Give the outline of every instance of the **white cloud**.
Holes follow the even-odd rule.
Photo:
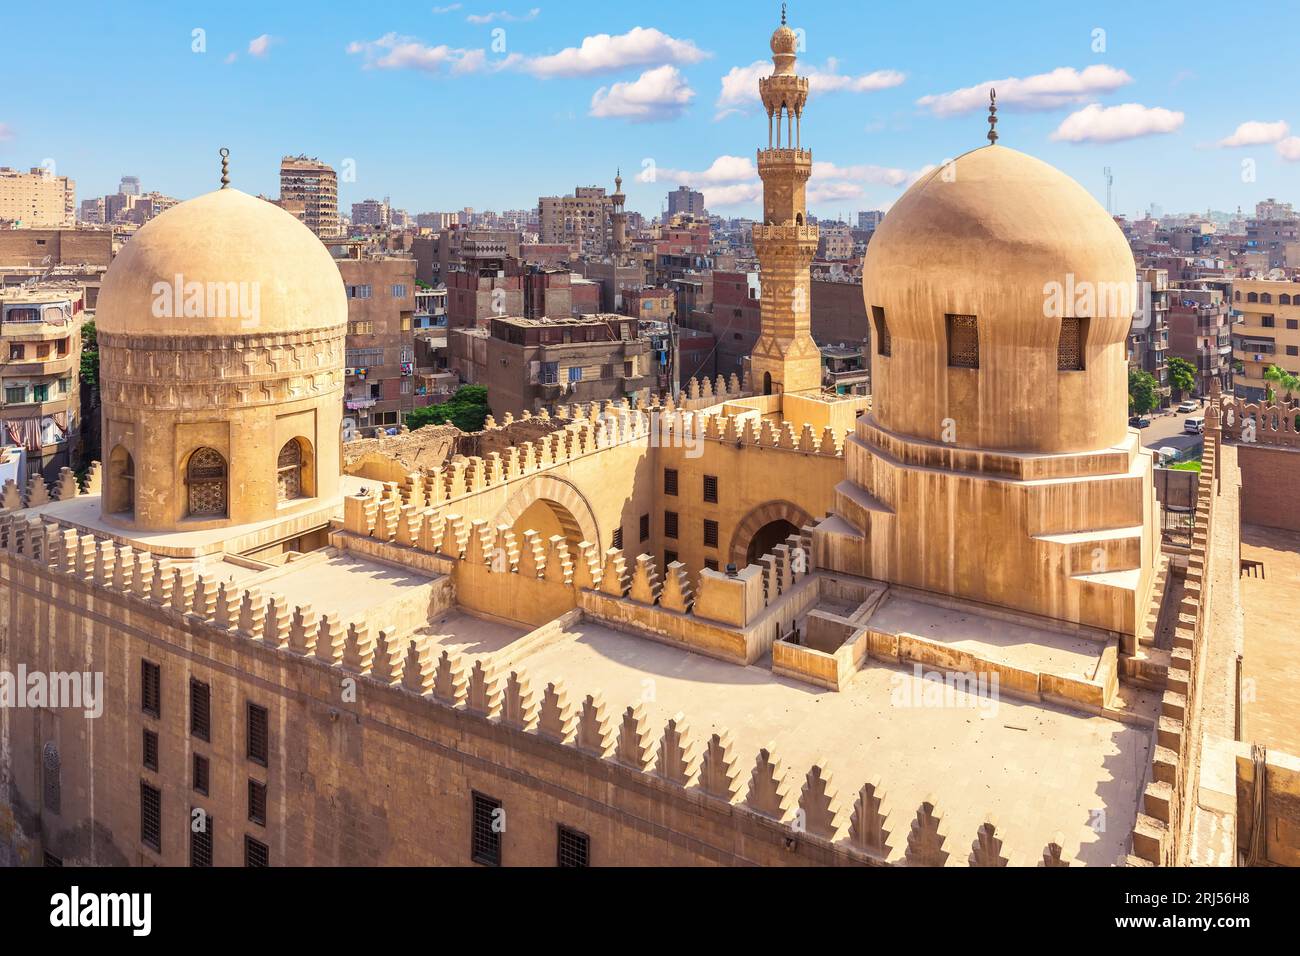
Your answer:
[[[707,170],[695,172],[663,167],[646,167],[636,177],[637,181],[643,183],[653,183],[664,181],[679,185],[688,185],[693,187],[710,186],[739,183],[751,180],[758,181],[758,172],[753,160],[748,157],[725,155],[716,158]]]
[[[1248,121],[1240,124],[1232,134],[1218,142],[1219,147],[1232,147],[1273,144],[1282,140],[1289,134],[1289,124],[1280,120],[1275,122]]]
[[[1279,155],[1285,160],[1289,162],[1300,162],[1300,137],[1295,136],[1291,136],[1276,143],[1276,149]]]
[[[466,17],[467,22],[477,25],[486,25],[498,20],[504,22],[527,22],[536,19],[540,14],[540,8],[532,8],[526,14],[516,15],[506,11],[491,12],[487,14],[475,15],[471,14]],[[457,9],[460,5],[458,4],[448,9]]]
[[[615,36],[604,34],[585,37],[579,47],[570,47],[551,55],[523,58],[523,69],[539,77],[576,76],[615,71],[620,69],[658,64],[692,64],[707,58],[710,54],[698,48],[693,41],[676,39],[653,28],[636,27],[626,33]]]
[[[762,188],[760,183],[745,183],[741,184],[714,186],[705,186],[700,190],[703,194],[706,208],[717,208],[747,204],[760,201],[762,197]]]
[[[681,115],[695,94],[683,79],[679,71],[671,65],[665,65],[642,73],[636,81],[616,83],[609,87],[600,87],[592,97],[590,115],[604,118],[619,117],[641,122],[673,119]]]
[[[816,204],[847,199],[856,199],[864,194],[863,188],[856,183],[842,182],[832,182],[821,184],[810,184],[807,190],[806,199],[809,204]]]
[[[271,46],[275,39],[270,34],[263,34],[250,41],[247,51],[250,55],[257,57],[263,57],[268,54]]]
[[[1073,142],[1116,142],[1150,135],[1171,133],[1181,128],[1185,118],[1182,112],[1130,103],[1104,108],[1099,104],[1092,104],[1068,116],[1051,135],[1051,140]]]
[[[456,73],[476,72],[486,66],[486,52],[481,49],[452,48],[445,44],[430,46],[415,39],[391,32],[373,41],[354,41],[348,45],[347,52],[354,55],[361,54],[364,58],[364,66],[368,69],[414,69],[437,74],[445,70]]]
[[[907,170],[871,165],[857,165],[841,167],[829,162],[814,161],[811,176],[813,180],[830,180],[834,179],[864,182],[873,184],[897,186],[908,182],[910,174]]]
[[[230,52],[224,59],[225,64],[232,64],[237,61],[239,55],[235,52]]]
[[[16,132],[10,124],[0,123],[0,142],[13,141],[16,137]]]
[[[1124,70],[1098,63],[1079,71],[1069,67],[1061,67],[1046,73],[1021,78],[1011,77],[989,81],[945,93],[926,95],[917,100],[918,105],[927,108],[936,116],[949,116],[988,108],[990,88],[997,88],[997,105],[1029,110],[1047,110],[1082,102],[1099,94],[1110,93],[1134,81]]]
[[[462,4],[458,3],[454,3],[446,6],[437,6],[433,7],[431,12],[436,15],[440,15],[456,11],[462,9]]]
[[[801,73],[809,78],[810,95],[840,91],[857,93],[870,92],[900,86],[905,80],[905,74],[895,70],[881,70],[857,76],[838,73],[838,60],[830,58],[822,68],[811,66],[802,69]],[[741,111],[741,107],[751,106],[760,102],[758,83],[760,78],[771,75],[772,63],[766,60],[757,60],[747,66],[732,67],[721,79],[721,89],[715,105],[717,109],[715,120]]]

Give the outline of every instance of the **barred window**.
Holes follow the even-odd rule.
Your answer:
[[[61,811],[61,762],[59,752],[54,742],[48,742],[43,749],[43,801],[45,810],[58,815]]]
[[[949,367],[979,369],[979,355],[977,321],[974,315],[954,315],[950,314],[946,316]]]
[[[247,755],[248,759],[263,766],[267,766],[269,750],[269,745],[268,741],[269,731],[268,713],[266,708],[249,703],[247,707]]]
[[[639,519],[639,543],[648,540],[650,533],[650,514],[642,514]]]
[[[140,789],[140,815],[141,843],[157,852],[161,852],[161,791],[141,780]]]
[[[716,548],[718,544],[718,523],[713,520],[705,519],[703,522],[703,536],[705,546]]]
[[[158,736],[156,732],[147,729],[143,730],[143,765],[145,769],[157,772],[158,768],[159,751]]]
[[[266,820],[267,796],[267,789],[266,784],[250,778],[248,782],[248,817],[249,821],[259,825],[265,826]]]
[[[208,795],[210,771],[209,762],[205,755],[193,754],[193,790],[202,795]]]
[[[557,867],[589,867],[589,838],[586,834],[559,824],[557,839]]]
[[[622,526],[618,528],[614,529],[612,536],[612,547],[622,550],[623,546],[623,531]]]
[[[43,856],[43,866],[51,868],[59,868],[63,867],[63,862],[61,858],[53,854],[48,851],[44,851]]]
[[[876,333],[877,343],[877,354],[886,357],[890,357],[892,353],[892,345],[884,308],[877,306],[872,306],[872,315]]]
[[[215,448],[201,447],[191,455],[186,466],[186,482],[188,486],[188,514],[192,516],[223,516],[227,514],[227,464],[225,459]]]
[[[143,659],[141,663],[142,683],[142,711],[146,714],[155,718],[159,718],[161,705],[160,665]]]
[[[665,550],[664,555],[664,567],[666,568],[670,565],[678,561],[678,553],[674,551]]]
[[[474,862],[490,866],[499,866],[501,862],[501,836],[497,826],[497,813],[502,807],[502,802],[473,791],[472,796],[472,837],[471,858]]]
[[[200,808],[192,808],[190,823],[190,867],[211,867],[213,863],[213,837],[212,832],[213,822],[211,816],[204,810]]]
[[[678,471],[675,469],[664,469],[664,495],[678,496]]]
[[[1063,318],[1058,343],[1058,371],[1084,370],[1084,347],[1086,335],[1086,319],[1078,318]]]
[[[710,570],[715,571],[719,571],[719,563],[717,559],[709,558],[705,558],[704,563],[705,567]]]
[[[191,678],[190,685],[191,723],[190,731],[193,736],[204,741],[210,741],[210,686]]]
[[[665,537],[675,539],[678,537],[678,513],[667,510],[664,514],[664,531]]]
[[[706,502],[716,503],[718,500],[718,480],[717,476],[711,475],[703,475],[703,500]]]
[[[245,835],[245,867],[269,867],[269,849],[267,845],[247,835]]]

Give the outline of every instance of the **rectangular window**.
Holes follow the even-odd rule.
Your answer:
[[[1058,341],[1058,371],[1084,370],[1084,344],[1086,340],[1087,319],[1079,318],[1063,318]]]
[[[703,475],[703,499],[705,502],[718,503],[718,480],[716,476],[712,475]]]
[[[706,558],[704,562],[706,568],[713,571],[719,571],[719,564],[716,559]]]
[[[1300,320],[1292,319],[1286,319],[1286,328],[1289,330],[1297,330],[1300,326]]]
[[[266,708],[249,703],[247,707],[247,758],[252,761],[267,767],[269,750],[269,728],[268,713]]]
[[[407,297],[407,286],[404,284],[394,284],[391,288],[391,296],[395,298],[403,298]]]
[[[250,778],[248,782],[248,818],[250,822],[264,826],[266,822],[267,788],[265,784]]]
[[[705,519],[703,522],[703,531],[704,543],[706,547],[716,548],[718,544],[718,523],[713,520]]]
[[[160,666],[147,660],[142,660],[141,664],[142,680],[142,711],[146,714],[155,718],[159,718],[161,705]]]
[[[192,808],[190,820],[190,867],[211,867],[213,863],[213,841],[212,830],[213,822],[211,817],[206,811],[199,808]]]
[[[678,552],[666,550],[664,553],[664,567],[667,568],[672,564],[678,561]]]
[[[142,744],[143,754],[142,762],[145,769],[157,772],[158,768],[158,737],[156,732],[147,729],[143,730],[143,740]]]
[[[558,363],[554,362],[542,362],[539,371],[539,382],[542,384],[556,384],[558,381]]]
[[[876,333],[877,343],[877,354],[886,357],[891,356],[892,346],[884,308],[877,306],[872,306],[872,315]]]
[[[22,404],[26,402],[26,386],[18,386],[16,387],[5,387],[5,400],[7,404]]]
[[[612,547],[622,550],[623,546],[623,530],[620,526],[619,528],[614,529],[612,536]]]
[[[193,788],[195,792],[205,796],[209,794],[209,784],[210,770],[208,758],[198,754],[193,754]]]
[[[650,536],[650,514],[642,514],[639,519],[639,542],[645,542]]]
[[[269,867],[269,850],[268,846],[246,834],[245,839],[245,867]]]
[[[22,360],[25,356],[25,346],[21,343],[11,343],[10,348],[10,360]]]
[[[664,469],[664,494],[674,496],[678,495],[678,471],[675,469]]]
[[[142,780],[140,785],[141,829],[141,843],[157,852],[161,852],[161,791]]]
[[[498,812],[502,806],[502,802],[473,791],[472,796],[473,806],[472,837],[471,858],[474,862],[489,866],[499,866],[501,862],[501,838],[498,826]]]
[[[572,366],[568,368],[567,378],[569,382],[577,382],[582,380],[583,376],[583,369],[579,366]]]
[[[557,836],[557,867],[589,867],[589,838],[586,834],[559,824]]]
[[[1261,318],[1261,326],[1267,328],[1271,328],[1275,327],[1275,317],[1272,315],[1263,315]]]
[[[40,403],[48,401],[49,397],[50,387],[48,383],[32,385],[33,402]]]
[[[949,367],[979,369],[978,335],[976,317],[971,315],[956,315],[950,314],[946,316]]]
[[[191,678],[190,685],[190,705],[191,722],[190,731],[192,736],[205,742],[210,741],[210,686]]]
[[[664,531],[665,537],[675,539],[678,537],[678,514],[667,510],[664,514]]]
[[[1295,356],[1300,353],[1300,349],[1296,346],[1292,346],[1288,345],[1286,348],[1286,354],[1289,356]]]

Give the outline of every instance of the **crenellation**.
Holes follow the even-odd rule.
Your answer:
[[[680,787],[686,787],[695,775],[697,762],[684,714],[678,713],[667,721],[660,741],[654,772],[657,776]]]
[[[448,650],[443,650],[436,663],[432,686],[433,698],[444,704],[455,707],[464,702],[467,683],[460,658],[453,658]]]
[[[729,804],[734,802],[739,791],[739,776],[736,766],[733,741],[729,732],[723,731],[712,734],[703,752],[699,778],[699,786],[702,791],[710,796]]]
[[[773,755],[773,744],[769,744],[758,751],[745,800],[746,805],[755,812],[782,822],[789,813],[787,784],[780,760]]]
[[[825,757],[821,759],[808,770],[799,799],[800,819],[806,832],[826,840],[833,840],[837,832],[836,820],[839,812],[829,772],[825,768]]]
[[[558,743],[566,743],[572,735],[575,721],[566,693],[561,684],[557,682],[550,682],[546,686],[542,696],[538,714],[537,734]]]

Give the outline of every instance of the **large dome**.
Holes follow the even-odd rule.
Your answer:
[[[347,326],[347,304],[339,269],[321,241],[295,217],[267,201],[226,187],[177,205],[142,227],[127,243],[106,273],[98,302],[96,322],[102,332],[141,335],[225,335],[270,334]]]
[[[1123,441],[1126,425],[1126,343],[1137,302],[1135,263],[1126,239],[1104,208],[1074,180],[1039,159],[992,144],[967,153],[916,182],[891,209],[868,244],[863,274],[864,300],[873,325],[875,412],[884,427],[931,441],[945,441],[945,422],[956,423],[957,445],[1007,450],[1058,451],[1103,448]],[[882,328],[888,331],[888,355],[881,355]]]

